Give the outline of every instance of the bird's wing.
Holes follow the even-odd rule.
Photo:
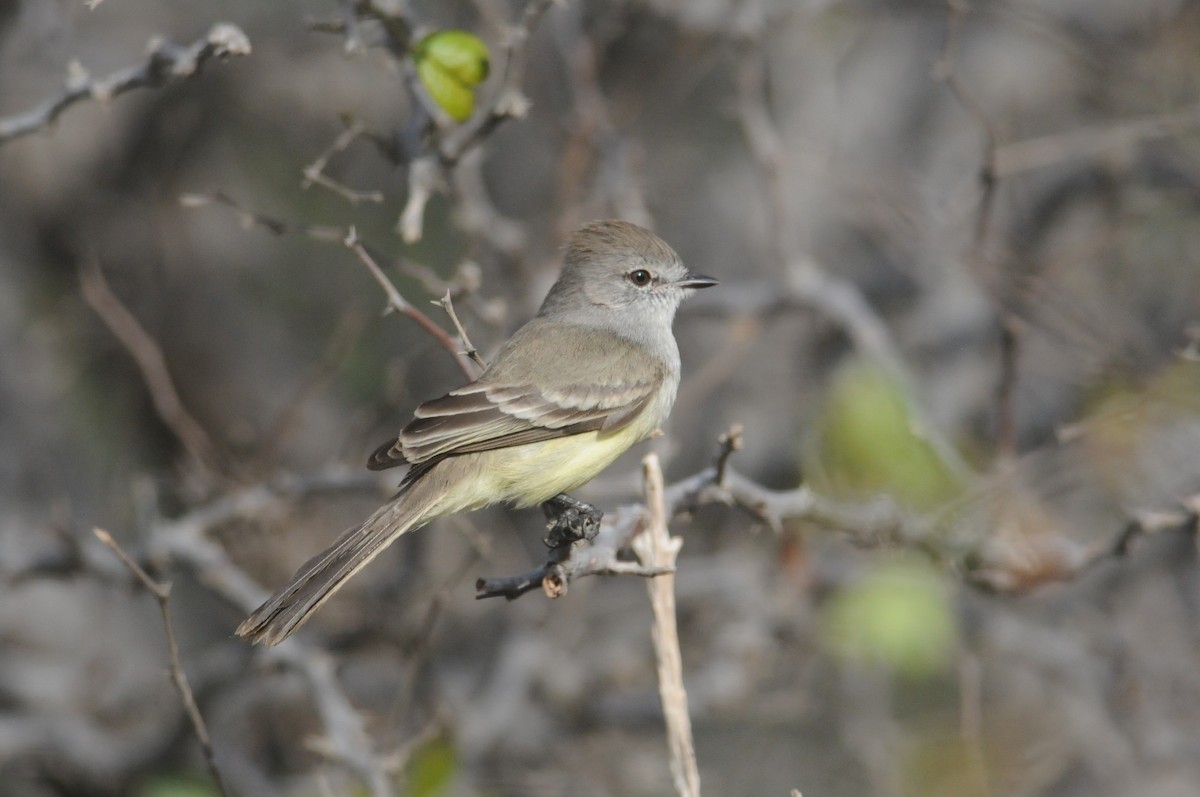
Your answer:
[[[518,330],[497,355],[493,363],[478,380],[422,405],[398,438],[378,448],[367,465],[375,470],[410,463],[413,478],[440,458],[519,445],[593,431],[614,431],[628,425],[655,397],[670,373],[669,362],[648,353],[643,347],[614,332],[537,317]],[[530,373],[539,374],[534,386],[527,377]]]
[[[593,431],[615,431],[629,424],[652,399],[662,382],[662,374],[655,374],[653,378],[607,384],[577,383],[568,387],[538,388],[528,385],[511,386],[477,381],[421,405],[415,412],[415,419],[404,428],[398,438],[383,445],[370,457],[368,468],[382,469],[405,463],[419,465],[444,457],[508,447]]]

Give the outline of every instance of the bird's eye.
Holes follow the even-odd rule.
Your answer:
[[[627,275],[629,280],[636,286],[643,287],[649,284],[652,279],[652,275],[648,270],[642,269],[638,269],[631,272]]]

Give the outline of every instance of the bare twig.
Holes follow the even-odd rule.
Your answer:
[[[1191,107],[1177,112],[1160,114],[1120,122],[1099,124],[1059,133],[1003,144],[996,147],[995,158],[995,172],[998,179],[1076,159],[1100,156],[1110,152],[1123,150],[1142,142],[1178,136],[1200,127],[1200,107]]]
[[[470,360],[461,353],[453,338],[425,314],[407,301],[387,276],[359,237],[354,227],[347,229],[329,226],[292,224],[246,209],[225,194],[219,192],[214,194],[185,194],[179,199],[185,207],[202,207],[212,204],[221,204],[237,211],[245,226],[263,228],[276,235],[299,234],[324,242],[338,242],[357,256],[383,290],[387,301],[385,312],[396,311],[414,320],[453,356],[463,373],[471,380],[477,375]]]
[[[463,345],[463,353],[482,370],[486,369],[487,365],[468,336],[455,311],[450,291],[448,288],[443,297],[433,303],[442,307],[449,317],[455,328]]]
[[[656,653],[659,688],[667,730],[670,764],[677,794],[681,797],[700,797],[700,783],[687,700],[682,673],[682,662],[677,629],[673,571],[646,582],[654,615],[653,638]],[[682,537],[670,537],[661,468],[656,455],[652,453],[643,458],[644,494],[648,518],[645,530],[632,541],[633,548],[643,565],[674,570],[677,556],[682,544]]]
[[[223,192],[208,194],[182,194],[179,199],[181,206],[188,208],[200,208],[215,204],[234,209],[245,229],[259,228],[278,236],[293,234],[300,235],[325,243],[342,243],[346,236],[345,228],[326,225],[318,225],[290,223],[246,208]]]
[[[222,460],[207,433],[186,408],[178,394],[161,348],[111,290],[97,262],[89,257],[80,266],[80,281],[84,298],[134,359],[150,394],[159,418],[174,434],[194,461],[207,471],[217,473],[223,472]]]
[[[167,643],[171,677],[181,699],[190,722],[201,746],[207,767],[219,793],[225,797],[229,796],[216,761],[206,724],[200,712],[182,665],[169,607],[170,584],[157,582],[135,561],[125,552],[108,532],[96,527],[92,533],[113,552],[156,599],[161,614]]]
[[[118,71],[99,79],[92,78],[76,66],[62,94],[29,111],[0,120],[0,144],[51,126],[62,112],[75,103],[88,99],[104,102],[133,89],[145,87],[160,87],[196,75],[208,60],[248,55],[251,51],[250,41],[239,28],[229,23],[216,23],[204,37],[187,46],[180,46],[163,39],[151,40],[149,52],[144,62]]]
[[[200,581],[244,612],[250,612],[268,596],[265,591],[229,559],[223,548],[209,537],[210,530],[239,517],[250,517],[275,507],[279,501],[330,489],[361,489],[375,481],[339,468],[302,478],[281,479],[231,493],[175,519],[155,522],[147,539],[147,556],[156,561],[173,562],[192,569]],[[367,784],[373,797],[392,797],[390,756],[376,752],[364,718],[355,708],[337,681],[334,665],[325,653],[304,643],[303,639],[294,637],[262,654],[266,661],[276,662],[296,671],[305,677],[324,730],[324,738],[314,745],[320,753],[344,767]]]
[[[719,436],[718,441],[721,447],[716,461],[714,483],[721,487],[725,484],[728,461],[732,454],[742,448],[744,427],[739,423],[735,423],[724,433]]]
[[[990,231],[992,215],[999,180],[998,163],[998,135],[990,119],[958,76],[957,62],[963,24],[972,7],[964,0],[946,0],[947,16],[942,49],[933,69],[933,77],[945,84],[956,100],[979,129],[982,141],[982,161],[978,175],[981,192],[977,209],[971,247],[968,256],[968,265],[978,272],[983,265],[984,248]]]
[[[434,158],[430,156],[423,156],[412,162],[409,167],[408,180],[408,195],[397,224],[397,228],[405,242],[411,244],[420,240],[423,234],[424,213],[427,205],[435,190],[444,184],[443,172]]]
[[[332,156],[343,151],[360,136],[365,132],[366,128],[361,122],[348,120],[348,125],[329,146],[311,163],[304,167],[303,171],[304,177],[302,187],[307,188],[316,183],[322,178]],[[379,199],[374,199],[371,201],[382,201],[381,194]]]
[[[315,184],[335,192],[354,205],[364,202],[377,203],[383,202],[385,197],[381,191],[375,190],[364,191],[351,188],[327,176],[324,171],[333,155],[344,150],[355,140],[365,132],[365,126],[354,120],[317,159],[303,169],[304,178],[301,185],[305,190]]]
[[[406,300],[391,281],[387,277],[359,239],[355,228],[351,227],[344,240],[344,245],[353,252],[367,268],[375,280],[383,289],[387,298],[387,310],[402,313],[415,321],[441,344],[453,357],[468,379],[474,379],[476,375],[470,362],[461,352],[452,338],[426,315]]]

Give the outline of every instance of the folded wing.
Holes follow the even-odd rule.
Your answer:
[[[583,383],[564,388],[541,389],[528,385],[511,386],[475,382],[421,405],[397,439],[384,444],[372,454],[367,467],[382,469],[402,464],[423,465],[446,457],[542,441],[592,431],[616,431],[628,425],[649,404],[661,382],[661,375],[653,379],[605,385]]]

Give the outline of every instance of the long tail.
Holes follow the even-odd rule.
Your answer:
[[[354,575],[401,535],[419,526],[429,519],[426,515],[439,496],[439,491],[430,480],[419,479],[403,490],[401,494],[378,510],[358,528],[353,528],[342,534],[334,544],[302,565],[286,586],[276,592],[247,618],[235,631],[238,636],[271,646],[283,641],[310,618],[313,613]]]

